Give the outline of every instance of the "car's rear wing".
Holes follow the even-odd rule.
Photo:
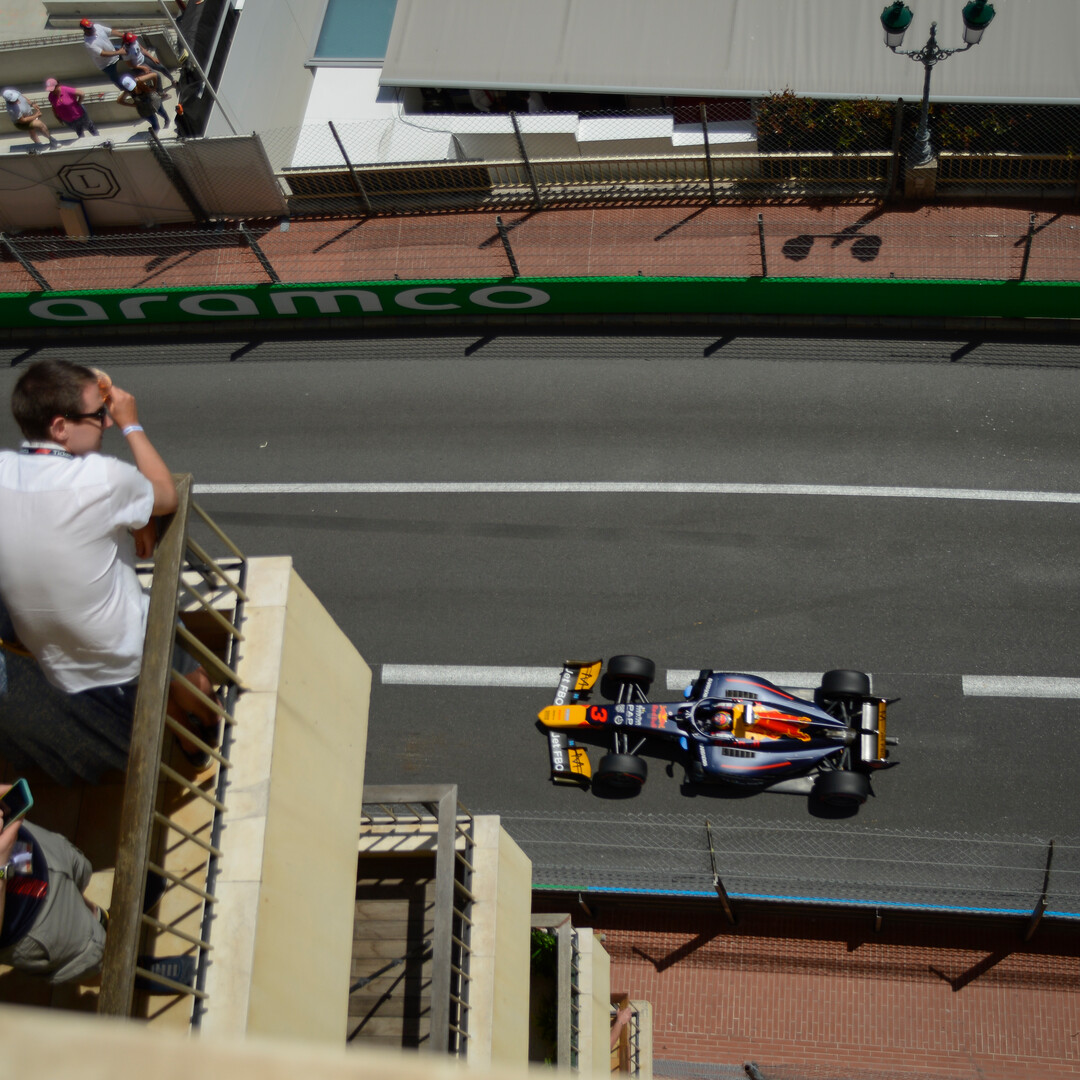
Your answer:
[[[597,681],[602,665],[602,660],[586,662],[565,661],[552,704],[557,706],[573,703],[587,697],[589,692]]]
[[[858,743],[858,756],[865,766],[875,769],[889,767],[897,763],[889,760],[887,746],[896,744],[898,740],[886,737],[886,714],[888,705],[899,699],[867,698],[862,701]]]

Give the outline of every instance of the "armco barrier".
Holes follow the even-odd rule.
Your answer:
[[[442,280],[185,288],[0,294],[0,328],[69,328],[77,333],[91,327],[187,323],[226,327],[237,320],[342,319],[423,316],[603,315],[628,313],[793,316],[1080,319],[1080,282],[951,281],[787,278],[691,278],[621,277],[572,279],[519,277],[515,279]]]

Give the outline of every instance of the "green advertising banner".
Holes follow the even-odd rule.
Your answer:
[[[199,323],[226,325],[234,319],[376,318],[388,316],[553,314],[600,315],[619,313],[1048,318],[1071,319],[1080,317],[1080,283],[785,278],[631,278],[542,278],[443,280],[123,290],[99,290],[0,294],[0,326],[7,328],[68,327],[74,330],[100,325]]]

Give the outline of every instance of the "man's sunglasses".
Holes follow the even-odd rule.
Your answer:
[[[103,425],[108,415],[108,408],[104,405],[100,408],[92,412],[84,413],[74,413],[64,414],[65,418],[72,421],[80,421],[94,419]]]

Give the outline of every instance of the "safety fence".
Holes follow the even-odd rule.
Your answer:
[[[919,103],[880,100],[828,101],[799,97],[787,90],[756,101],[718,101],[641,110],[568,111],[517,111],[526,103],[504,99],[501,110],[479,110],[459,101],[427,103],[430,111],[407,111],[396,105],[380,116],[349,122],[328,121],[260,132],[268,159],[280,177],[292,214],[405,213],[639,202],[741,202],[826,196],[881,201],[902,190],[918,122]],[[954,159],[942,180],[952,195],[993,194],[1075,196],[1080,178],[1080,107],[941,103],[930,108],[930,132],[935,153]]]
[[[860,827],[856,819],[782,826],[725,822],[720,805],[714,813],[683,815],[582,813],[571,819],[552,813],[502,813],[502,824],[533,862],[534,887],[563,891],[658,895],[715,896],[714,866],[719,883],[734,902],[739,898],[878,908],[1014,914],[1020,916],[1080,919],[1080,839],[885,830]]]
[[[240,223],[238,227],[166,229],[94,236],[82,242],[59,236],[0,236],[0,291],[5,293],[300,283],[527,277],[593,278],[609,276],[952,279],[1011,281],[1075,281],[1080,279],[1080,214],[974,207],[927,208],[917,213],[846,207],[774,207],[770,208],[711,207],[666,207],[503,214],[475,213],[440,217]]]
[[[235,710],[240,682],[235,671],[245,593],[246,559],[191,498],[191,476],[177,476],[180,505],[167,523],[156,553],[147,628],[120,820],[114,884],[98,1006],[99,1013],[118,1016],[147,1015],[142,990],[192,1002],[191,1020],[197,1024],[207,1005],[206,973],[214,947],[210,940],[217,897],[215,893]],[[220,718],[221,745],[211,745],[165,711],[171,684],[184,686],[189,708],[201,707]],[[212,698],[188,677],[193,666],[200,665],[218,691]],[[177,764],[177,739],[187,743],[189,758],[206,755],[201,765]],[[193,534],[200,525],[205,544],[225,548],[225,557],[213,558]],[[160,894],[152,897],[147,875],[160,884]]]

